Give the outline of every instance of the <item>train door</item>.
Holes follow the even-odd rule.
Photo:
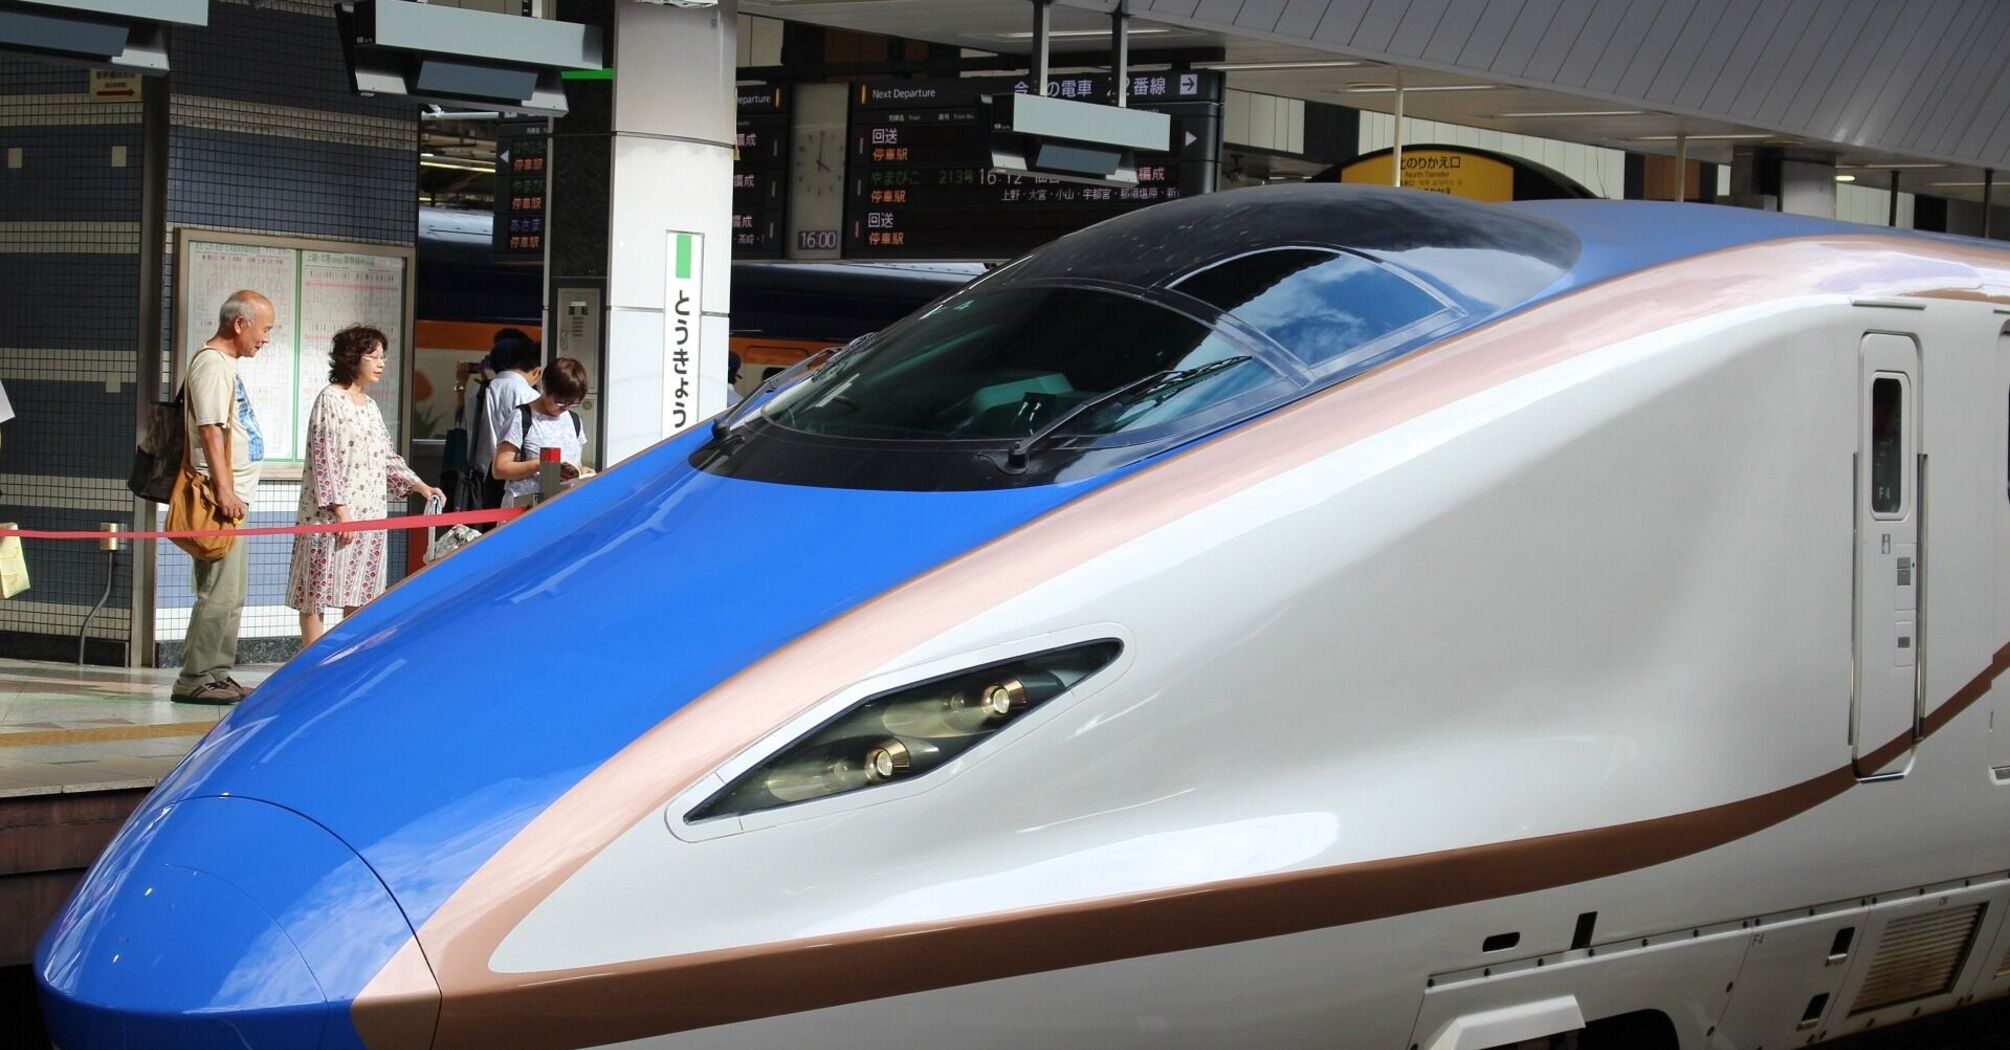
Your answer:
[[[1852,734],[1857,775],[1864,777],[1901,773],[1910,759],[1917,714],[1922,582],[1919,547],[1922,500],[1919,490],[1919,351],[1912,337],[1873,332],[1864,337],[1861,345],[1859,450],[1857,456],[1855,511],[1855,644],[1856,666]]]
[[[1994,431],[2006,456],[2001,473],[2005,480],[2004,498],[1996,504],[1995,584],[1996,604],[1995,633],[1990,642],[2000,646],[2010,641],[2010,333],[1999,334],[1996,358],[1995,404],[2003,409],[2003,414],[1995,416]],[[1992,708],[1990,724],[1989,761],[1998,783],[2010,784],[2010,680],[1999,680],[1992,690]]]

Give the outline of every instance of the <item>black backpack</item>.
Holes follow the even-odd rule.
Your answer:
[[[168,504],[186,454],[186,434],[184,413],[185,387],[178,390],[174,401],[154,401],[149,409],[146,429],[136,448],[127,482],[129,490],[140,498],[161,504]]]

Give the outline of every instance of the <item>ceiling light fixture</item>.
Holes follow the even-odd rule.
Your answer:
[[[1076,30],[1050,30],[1048,36],[1052,39],[1087,38],[1109,37],[1110,31],[1106,29],[1078,29]],[[1174,30],[1167,28],[1129,28],[1127,35],[1134,36],[1171,34]],[[998,39],[1015,40],[1031,40],[1035,34],[1030,31],[1005,32],[994,36]]]
[[[449,163],[435,160],[420,160],[420,166],[428,168],[476,173],[493,174],[496,170],[492,165],[488,166]]]
[[[1463,91],[1494,90],[1496,85],[1489,84],[1451,84],[1449,85],[1434,85],[1408,86],[1404,88],[1404,94]],[[1383,83],[1362,83],[1348,86],[1340,90],[1344,93],[1358,94],[1394,93],[1396,89],[1394,85]]]
[[[1834,176],[1835,181],[1839,183],[1852,183],[1856,181],[1856,176],[1852,174],[1843,173],[1839,173]]]
[[[1759,140],[1772,139],[1780,137],[1770,133],[1728,133],[1724,134],[1692,134],[1684,136],[1672,135],[1652,135],[1635,137],[1631,141],[1652,142],[1673,142],[1684,138],[1691,142],[1711,140]]]
[[[1588,118],[1645,115],[1649,111],[1622,109],[1617,110],[1547,111],[1515,112],[1494,114],[1494,119],[1572,118]]]
[[[1353,60],[1325,61],[1234,62],[1209,62],[1195,63],[1195,68],[1223,71],[1278,71],[1360,67],[1372,64],[1365,61]]]

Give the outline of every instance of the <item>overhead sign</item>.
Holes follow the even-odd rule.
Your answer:
[[[498,255],[543,257],[545,249],[549,136],[546,118],[500,120],[497,131],[495,214],[492,249]]]
[[[1489,203],[1514,201],[1514,169],[1508,164],[1493,158],[1460,150],[1436,148],[1403,150],[1403,186]],[[1392,155],[1386,151],[1363,158],[1342,168],[1339,176],[1341,182],[1392,185]]]
[[[853,86],[847,138],[843,245],[846,258],[973,259],[1010,258],[1064,234],[1137,208],[1214,189],[1219,163],[1221,75],[1213,71],[1138,75],[1130,80],[1130,105],[1171,115],[1173,151],[1135,153],[1137,186],[1097,186],[991,172],[991,112],[984,97],[1032,91],[1027,78],[1007,77],[878,82]],[[1046,95],[1092,102],[1109,100],[1113,86],[1108,74],[1049,78]]]
[[[790,159],[786,150],[790,129],[790,112],[784,87],[744,87],[737,92],[735,156],[733,168],[732,254],[734,258],[777,259],[783,256],[785,247]]]

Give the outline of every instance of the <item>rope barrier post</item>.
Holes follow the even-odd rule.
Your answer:
[[[560,493],[562,486],[560,449],[556,447],[540,448],[540,460],[537,473],[539,501],[549,500]]]
[[[85,664],[86,648],[89,626],[97,614],[107,603],[113,591],[117,575],[120,524],[113,522],[100,523],[100,529],[105,535],[98,541],[101,550],[107,552],[107,572],[104,592],[82,622],[78,638],[77,663],[81,667]]]

